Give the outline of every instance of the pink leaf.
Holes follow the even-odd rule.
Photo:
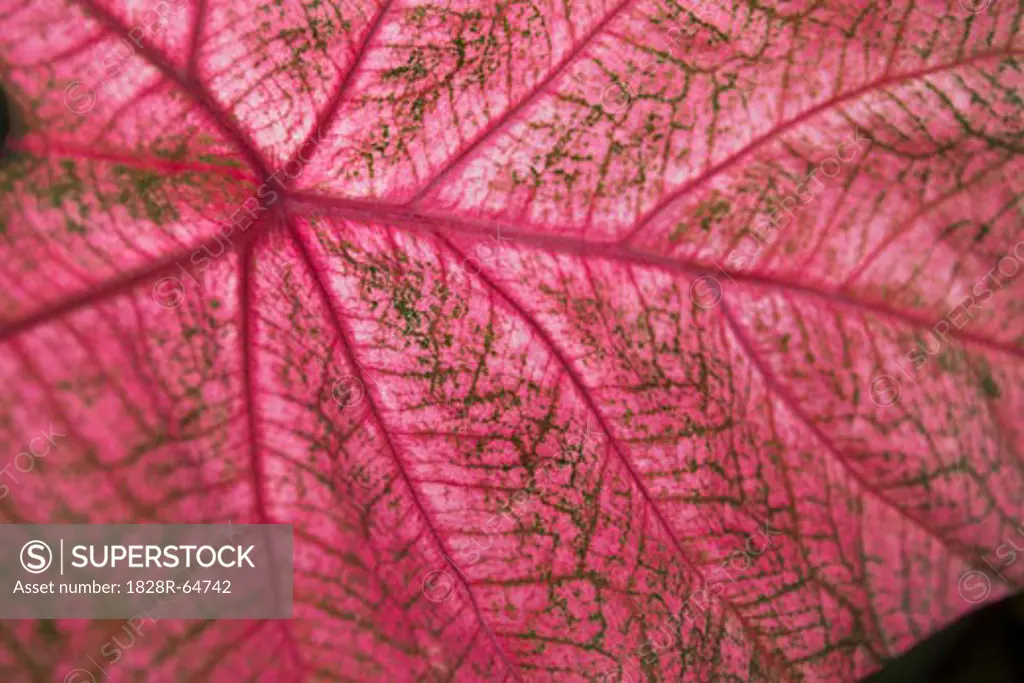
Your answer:
[[[12,681],[429,681],[856,681],[966,611],[1024,582],[1024,562],[1015,562],[1024,490],[1024,311],[1021,294],[1022,60],[1017,2],[922,2],[906,4],[641,0],[407,0],[72,2],[22,1],[0,9],[0,66],[18,123],[0,168],[0,430],[7,445],[0,512],[6,522],[279,522],[296,526],[294,621],[157,622],[126,647],[122,622],[3,622],[0,679]]]

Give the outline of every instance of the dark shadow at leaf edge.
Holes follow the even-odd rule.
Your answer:
[[[892,660],[880,671],[863,679],[862,683],[1024,683],[1024,592],[1014,595],[976,609],[926,639],[904,654]]]

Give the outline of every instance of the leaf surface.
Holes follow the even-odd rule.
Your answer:
[[[1007,0],[852,3],[640,0],[396,0],[73,2],[18,1],[0,8],[0,74],[21,121],[0,167],[0,433],[12,456],[49,429],[53,447],[28,470],[8,468],[2,515],[11,522],[275,522],[295,525],[296,618],[289,621],[159,621],[113,659],[102,647],[124,631],[121,622],[6,622],[0,625],[0,672],[11,681],[62,681],[74,670],[124,681],[856,681],[970,609],[1021,585],[1024,489],[1024,323],[1022,222],[1022,4]]]

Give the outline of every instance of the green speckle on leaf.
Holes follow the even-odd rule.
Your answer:
[[[989,398],[999,398],[1001,394],[998,385],[988,373],[986,373],[980,378],[979,385],[985,396]]]
[[[69,217],[65,217],[65,222],[66,228],[69,234],[81,235],[85,235],[87,231],[85,226]]]

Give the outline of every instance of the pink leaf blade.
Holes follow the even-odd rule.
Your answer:
[[[730,680],[855,681],[977,604],[1024,582],[1015,552],[1024,490],[1020,284],[1020,28],[1012,3],[920,3],[905,8],[639,0],[482,4],[474,0],[258,4],[249,16],[218,0],[143,5],[86,0],[66,8],[30,1],[1,16],[0,62],[19,117],[0,172],[0,345],[0,435],[23,464],[29,444],[52,439],[52,454],[3,484],[4,521],[145,522],[280,521],[296,527],[296,618],[289,622],[164,622],[126,648],[119,623],[1,624],[0,671],[11,680],[61,680],[72,671],[164,680]]]

